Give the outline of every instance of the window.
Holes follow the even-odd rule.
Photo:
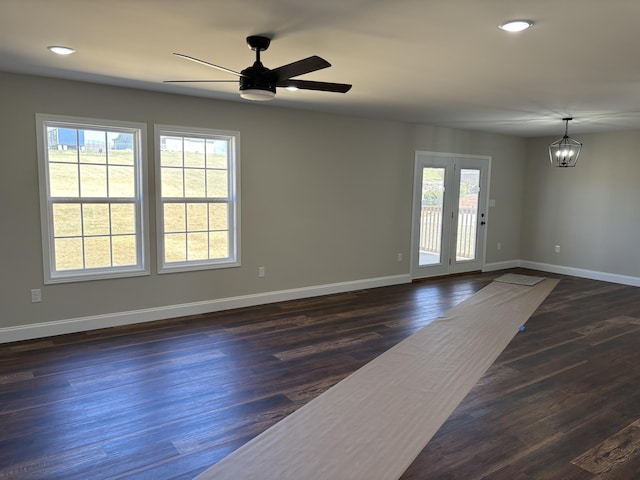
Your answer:
[[[144,154],[146,126],[141,124],[39,114],[36,117],[37,129],[45,283],[54,283],[148,274],[147,245],[145,222],[146,217],[143,188],[146,184]]]
[[[158,196],[157,206],[159,247],[159,273],[239,266],[239,133],[235,132],[157,125],[155,130],[156,160],[156,176]]]

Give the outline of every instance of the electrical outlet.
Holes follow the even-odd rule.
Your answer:
[[[397,260],[398,262],[402,262],[403,258],[403,254],[402,253],[398,253],[397,256]]]
[[[497,245],[497,250],[500,251],[502,247],[501,242],[498,242]]]
[[[32,303],[36,303],[41,302],[42,298],[42,296],[41,289],[32,289],[31,292],[31,301]]]
[[[265,268],[264,266],[260,266],[259,268],[258,266],[258,277],[262,278],[265,277]]]
[[[555,245],[555,253],[560,253],[560,245]]]

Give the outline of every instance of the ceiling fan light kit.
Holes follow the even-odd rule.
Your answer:
[[[238,76],[240,95],[243,99],[254,101],[266,101],[275,98],[277,86],[291,90],[311,90],[341,93],[346,93],[351,89],[351,85],[345,84],[292,79],[296,77],[329,67],[330,63],[318,56],[313,56],[273,69],[266,68],[261,62],[260,53],[268,48],[271,40],[268,36],[254,35],[246,38],[249,48],[256,52],[256,59],[253,65],[239,72],[234,71],[184,54],[174,53],[176,56]],[[167,81],[164,83],[187,83],[192,81],[186,80],[179,80],[175,81]],[[193,82],[220,82],[220,80],[193,80]]]
[[[570,117],[566,117],[562,119],[565,123],[565,133],[563,137],[549,145],[549,155],[552,166],[562,168],[571,167],[575,167],[583,144],[568,136],[568,122],[574,118]]]
[[[275,91],[268,90],[262,89],[241,89],[240,97],[247,100],[256,101],[265,101],[272,100],[275,96]]]

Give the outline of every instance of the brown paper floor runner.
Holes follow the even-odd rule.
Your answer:
[[[390,480],[399,478],[466,395],[555,286],[558,280],[546,279],[534,286],[525,286],[494,282],[449,311],[441,318],[428,325],[361,368],[200,475],[197,480],[227,479],[232,480]]]

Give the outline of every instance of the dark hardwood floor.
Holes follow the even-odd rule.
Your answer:
[[[493,272],[446,278],[158,322],[0,345],[0,479],[154,479],[190,479],[392,346],[424,326],[504,272]],[[488,479],[499,480],[640,479],[640,292],[638,288],[565,276],[515,269],[509,271],[561,278],[560,283],[474,388],[402,477],[406,480]]]

